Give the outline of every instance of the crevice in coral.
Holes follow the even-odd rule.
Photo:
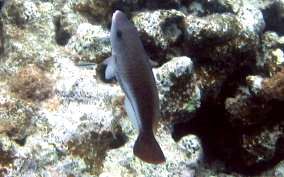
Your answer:
[[[244,65],[230,74],[222,83],[219,93],[216,98],[212,98],[210,88],[202,88],[206,90],[201,93],[207,93],[206,95],[202,95],[202,100],[201,107],[184,119],[189,121],[185,122],[174,122],[172,136],[176,142],[177,141],[187,134],[195,134],[200,138],[204,152],[205,161],[209,166],[213,164],[217,161],[221,161],[224,165],[220,171],[227,173],[238,173],[244,175],[259,175],[263,172],[275,167],[280,161],[284,159],[284,138],[280,137],[275,146],[275,152],[271,158],[248,165],[247,165],[247,159],[252,158],[243,146],[242,142],[242,138],[245,134],[249,136],[263,130],[261,128],[272,129],[277,125],[282,125],[284,114],[284,103],[275,99],[267,101],[257,97],[253,97],[254,101],[253,104],[264,104],[267,109],[264,113],[264,119],[250,126],[244,128],[234,127],[226,110],[224,101],[229,97],[233,97],[240,85],[246,86],[246,76],[247,76],[256,72],[250,65]],[[195,67],[198,68],[201,61],[195,61]],[[251,114],[252,116],[256,114]]]
[[[116,138],[115,138],[111,141],[109,145],[110,149],[115,149],[120,147],[124,145],[126,145],[124,144],[128,141],[128,137],[122,132],[120,132],[116,134]]]
[[[265,31],[273,31],[277,32],[279,36],[283,35],[284,33],[284,7],[281,6],[280,2],[276,1],[273,3],[265,9],[262,10],[263,17],[265,21],[266,27],[265,26]]]
[[[55,33],[55,39],[58,44],[63,46],[67,44],[72,35],[72,34],[65,30],[64,30],[60,21],[60,18],[56,18],[54,23],[56,28]]]
[[[248,154],[242,146],[241,141],[242,136],[252,134],[258,132],[262,128],[271,128],[276,125],[280,125],[284,116],[284,102],[278,102],[272,101],[267,105],[272,108],[265,116],[267,117],[264,121],[260,122],[256,125],[248,127],[245,129],[237,129],[232,126],[225,108],[225,104],[217,104],[207,100],[202,103],[200,108],[195,113],[191,114],[188,122],[178,122],[173,124],[173,133],[172,135],[175,141],[177,141],[187,134],[196,134],[201,140],[204,153],[205,162],[210,165],[217,161],[222,161],[226,167],[222,171],[226,173],[238,173],[244,175],[259,175],[263,172],[275,167],[280,161],[284,159],[284,138],[280,136],[275,146],[275,154],[269,159],[260,161],[251,165],[245,165]]]
[[[149,0],[151,1],[145,0],[142,0],[138,1],[139,6],[142,7],[149,9],[178,9],[176,8],[180,7],[180,2],[178,1],[171,1],[157,0],[153,1]]]
[[[280,137],[277,142],[274,156],[271,159],[260,161],[256,163],[249,166],[244,165],[245,163],[243,157],[245,156],[245,152],[241,145],[241,139],[242,135],[247,132],[241,132],[234,130],[230,123],[225,110],[224,105],[216,105],[208,103],[203,103],[200,109],[195,113],[193,118],[189,121],[184,123],[178,123],[174,124],[173,138],[177,141],[182,137],[188,134],[194,134],[198,136],[201,140],[204,153],[205,163],[212,164],[215,160],[220,160],[224,162],[225,166],[224,172],[229,173],[236,172],[245,175],[260,175],[261,173],[274,167],[282,160],[284,159],[284,138]],[[258,131],[261,127],[266,126],[271,126],[276,124],[276,122],[282,121],[281,119],[284,115],[284,111],[279,108],[284,106],[284,102],[273,108],[268,116],[271,118],[261,124],[250,128],[250,132],[254,132]]]
[[[14,139],[15,142],[21,146],[24,146],[26,143],[27,136],[24,137],[20,139]]]

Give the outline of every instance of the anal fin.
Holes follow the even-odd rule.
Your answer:
[[[131,121],[133,126],[134,126],[137,131],[139,130],[138,124],[138,120],[135,114],[135,112],[132,105],[130,101],[126,96],[125,98],[125,103],[124,101],[125,107],[125,109],[127,114]]]

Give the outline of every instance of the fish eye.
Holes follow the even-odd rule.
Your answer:
[[[121,38],[122,34],[123,33],[119,30],[117,30],[116,33],[117,38]]]

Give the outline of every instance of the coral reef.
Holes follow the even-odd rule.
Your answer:
[[[97,0],[48,1],[44,0],[16,0],[0,1],[0,176],[158,176],[246,176],[250,175],[271,176],[283,176],[284,147],[283,128],[284,87],[284,73],[283,0],[205,0],[201,1],[185,0],[153,1],[149,0],[113,0],[109,1]],[[156,138],[164,152],[167,160],[164,164],[158,165],[145,164],[133,155],[133,145],[137,135],[124,110],[124,95],[115,80],[107,82],[103,79],[105,66],[101,62],[111,54],[109,38],[109,29],[113,12],[118,9],[122,10],[136,26],[146,51],[150,58],[158,63],[153,69],[159,93],[161,112]],[[111,122],[116,116],[121,118],[114,138],[111,132]],[[77,67],[76,62],[91,62],[93,67],[88,69]]]

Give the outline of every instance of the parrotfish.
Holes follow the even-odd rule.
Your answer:
[[[134,145],[133,151],[135,156],[148,163],[157,164],[165,162],[165,157],[160,146],[155,138],[154,133],[157,127],[160,110],[159,112],[159,100],[157,88],[154,76],[152,70],[151,62],[145,51],[137,30],[123,12],[117,10],[113,15],[112,20],[110,38],[112,52],[112,56],[105,60],[103,63],[107,65],[105,73],[105,78],[108,80],[115,77],[126,95],[124,104],[128,116],[131,120],[133,125],[138,131],[138,137]]]

